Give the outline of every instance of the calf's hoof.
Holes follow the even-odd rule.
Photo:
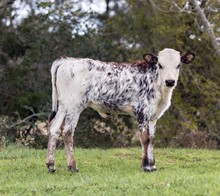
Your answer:
[[[68,170],[73,173],[79,172],[80,171],[76,168],[71,166],[68,166]]]
[[[55,173],[56,169],[48,169],[48,172],[52,174]]]
[[[145,172],[152,172],[157,170],[156,167],[157,166],[147,166],[143,167],[142,165],[142,170]]]
[[[54,164],[48,163],[46,163],[47,169],[48,167],[48,172],[50,173],[54,173],[56,170],[54,166]]]

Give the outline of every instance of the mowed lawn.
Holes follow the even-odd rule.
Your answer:
[[[48,173],[45,166],[46,150],[38,150],[23,148],[9,147],[0,151],[0,195],[216,195],[220,195],[220,151],[214,150],[170,149],[155,149],[157,171],[152,173],[145,173],[140,169],[141,155],[141,148],[134,148],[112,149],[105,150],[99,149],[75,149],[75,153],[78,167],[80,171],[79,173],[71,173],[67,171],[67,168],[64,150],[56,150],[56,161],[57,171],[53,174]]]

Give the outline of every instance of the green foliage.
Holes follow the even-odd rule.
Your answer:
[[[16,127],[11,127],[9,128],[11,122],[14,122],[14,119],[11,117],[6,116],[2,115],[0,117],[0,151],[3,148],[5,148],[16,141],[17,137],[17,132],[15,128]]]
[[[165,1],[155,1],[158,7],[165,11],[159,11],[147,1],[126,0],[127,4],[119,6],[116,2],[114,9],[112,7],[113,14],[109,15],[109,13],[99,14],[91,12],[86,13],[70,4],[55,5],[51,3],[39,3],[37,8],[43,11],[39,13],[33,9],[25,19],[13,26],[13,18],[9,9],[4,13],[0,13],[0,67],[0,114],[12,117],[16,123],[19,118],[23,119],[29,115],[40,112],[50,113],[51,97],[50,67],[52,62],[61,55],[92,58],[107,61],[135,61],[142,58],[143,54],[147,52],[157,53],[161,49],[169,47],[179,50],[182,54],[188,51],[196,53],[196,60],[190,65],[183,65],[178,85],[173,97],[172,106],[159,122],[157,129],[157,135],[156,139],[157,145],[167,145],[189,147],[205,147],[216,148],[220,146],[220,129],[219,124],[220,114],[219,110],[220,58],[216,57],[209,38],[198,25],[199,19],[195,15],[184,12],[168,11],[172,3]],[[110,119],[103,120],[94,112],[87,109],[81,117],[76,133],[76,144],[80,146],[126,146],[131,144],[131,138],[137,128],[132,118],[115,116]],[[210,21],[219,26],[219,12],[210,12],[208,16]],[[201,138],[201,142],[196,144],[192,137]],[[184,1],[178,0],[177,2],[180,7],[184,6]],[[190,39],[189,35],[195,35],[196,39]],[[217,28],[214,28],[216,35],[218,35]],[[6,25],[9,17],[10,24]],[[202,138],[206,138],[204,143]],[[117,138],[119,134],[121,139]]]
[[[9,118],[6,116],[0,116],[0,150],[3,146],[4,148],[7,144],[9,139],[8,135],[8,131],[6,127],[5,128],[5,123],[6,125],[9,121]]]
[[[19,194],[30,195],[220,195],[220,189],[219,183],[220,179],[220,166],[219,162],[220,156],[219,151],[203,150],[175,149],[156,149],[155,153],[158,171],[151,173],[145,173],[140,169],[141,155],[141,148],[114,149],[108,150],[92,149],[88,150],[84,149],[75,149],[77,165],[80,171],[79,173],[72,173],[68,172],[66,162],[64,150],[58,150],[56,154],[57,158],[57,172],[53,175],[48,173],[45,164],[45,160],[46,150],[37,150],[24,148],[13,147],[5,149],[2,149],[0,155],[0,171],[1,175],[0,182],[0,195],[15,195]]]
[[[81,147],[100,147],[104,148],[115,147],[120,147],[131,146],[134,133],[133,129],[134,129],[133,125],[132,118],[128,116],[124,116],[124,118],[114,115],[109,118],[103,119],[94,111],[90,109],[88,109],[83,112],[80,119],[74,135],[75,145]]]

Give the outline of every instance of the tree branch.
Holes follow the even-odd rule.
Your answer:
[[[190,1],[195,8],[195,12],[196,11],[198,15],[201,19],[206,31],[207,31],[208,34],[213,46],[215,50],[217,55],[220,56],[220,48],[219,46],[213,30],[203,11],[199,5],[198,6],[197,0],[190,0]]]
[[[189,12],[187,5],[188,7],[188,2],[185,4],[183,8],[182,8],[174,1],[170,2],[172,3],[170,7],[168,7],[170,8],[166,10],[156,5],[156,4],[153,0],[149,0],[149,1],[154,9],[160,12],[166,13],[177,12],[181,12],[179,13],[184,12],[189,13],[190,11]]]
[[[48,115],[45,113],[36,113],[38,114],[33,114],[29,116],[18,122],[11,125],[10,126],[6,125],[6,128],[9,129],[17,126],[24,123],[30,119],[34,117],[44,116]]]

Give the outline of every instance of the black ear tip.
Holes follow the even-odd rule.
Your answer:
[[[157,61],[157,57],[154,55],[150,53],[145,53],[143,56],[143,58],[146,62],[150,64],[158,62]]]
[[[181,61],[186,64],[190,64],[195,58],[195,53],[189,52],[188,52],[183,56],[181,57]]]
[[[144,60],[146,56],[150,54],[146,53],[144,55],[143,53],[143,58]]]
[[[187,52],[186,55],[186,56],[191,55],[195,58],[196,54],[195,56],[195,53],[191,52]]]
[[[151,55],[149,53],[145,53],[144,55],[143,53],[143,58],[147,63],[150,58],[151,60]],[[146,57],[147,57],[147,58],[146,59]]]

